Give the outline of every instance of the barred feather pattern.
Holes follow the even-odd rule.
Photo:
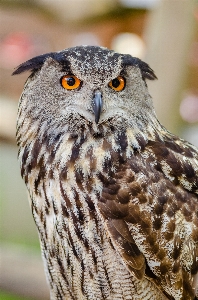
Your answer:
[[[193,279],[197,271],[198,204],[197,199],[197,174],[198,170],[197,155],[195,149],[167,133],[157,138],[150,134],[150,138],[141,135],[134,137],[131,130],[112,133],[102,138],[96,138],[90,135],[90,128],[86,129],[81,137],[68,133],[59,137],[56,142],[36,136],[30,142],[23,145],[20,149],[19,156],[21,163],[21,170],[30,194],[33,215],[38,229],[47,274],[51,289],[51,299],[172,299],[169,295],[176,299],[193,299],[194,295],[193,287]],[[20,134],[20,141],[22,136],[32,136],[34,132],[28,131]]]
[[[68,115],[67,119],[45,118],[46,111],[38,110],[32,86],[34,74],[27,81],[19,106],[17,128],[17,140],[19,147],[19,157],[21,168],[21,174],[27,186],[30,195],[32,212],[38,230],[46,274],[49,282],[51,299],[66,299],[153,300],[171,299],[180,300],[197,299],[198,278],[198,152],[195,147],[173,135],[160,125],[152,110],[148,110],[146,117],[139,115],[137,119],[121,115],[117,115],[98,125],[85,119],[80,115],[73,112]]]

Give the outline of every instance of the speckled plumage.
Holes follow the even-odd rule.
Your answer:
[[[50,287],[51,299],[93,299],[126,300],[195,299],[198,293],[198,152],[195,147],[168,132],[157,120],[145,80],[155,79],[155,75],[148,65],[140,60],[129,55],[119,54],[104,48],[87,46],[81,46],[39,56],[19,66],[14,75],[27,70],[33,71],[26,83],[19,104],[17,127],[17,138],[22,175],[29,191],[33,216],[38,229],[45,269]],[[60,79],[66,74],[73,74],[81,80],[81,86],[74,90],[65,90],[60,83]],[[98,124],[94,121],[93,96],[96,90],[102,92],[103,106]],[[108,82],[120,75],[124,76],[126,83],[125,89],[118,92],[110,88]]]

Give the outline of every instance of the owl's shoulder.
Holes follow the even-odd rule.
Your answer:
[[[193,193],[198,194],[198,149],[189,143],[169,133],[164,136],[164,141],[149,141],[147,145],[146,150],[154,159],[156,163],[155,168],[164,174],[165,177],[169,179],[175,186],[180,185],[185,189]]]

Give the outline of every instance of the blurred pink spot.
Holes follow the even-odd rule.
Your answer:
[[[30,38],[27,34],[18,32],[17,33],[13,33],[7,36],[1,41],[0,46],[0,66],[4,68],[9,69],[14,67],[26,60],[34,53],[34,46]]]
[[[180,114],[183,119],[184,120],[190,123],[193,123],[198,122],[198,95],[196,94],[189,94],[181,101],[180,108]]]

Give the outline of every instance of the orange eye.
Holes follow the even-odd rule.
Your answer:
[[[72,75],[65,75],[67,76],[63,76],[61,79],[61,83],[63,87],[64,88],[68,90],[71,90],[76,89],[80,86],[81,82],[76,76]]]
[[[122,76],[118,76],[118,77],[109,82],[109,86],[116,91],[122,91],[124,89],[125,85],[125,80]]]

